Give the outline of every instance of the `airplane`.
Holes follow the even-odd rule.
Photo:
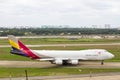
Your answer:
[[[99,60],[101,61],[101,65],[105,64],[103,62],[104,60],[113,58],[114,56],[113,54],[104,49],[95,49],[79,50],[32,50],[30,49],[22,43],[19,39],[15,38],[16,37],[12,35],[8,35],[8,39],[11,46],[11,50],[10,53],[22,56],[28,57],[34,60],[47,61],[49,61],[54,64],[61,65],[71,64],[72,65],[78,65],[79,63],[79,61],[84,60],[95,60],[95,61]]]

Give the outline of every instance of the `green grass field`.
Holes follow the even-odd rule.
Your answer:
[[[87,74],[91,72],[94,73],[111,72],[120,72],[120,69],[119,68],[115,68],[111,69],[105,68],[100,69],[96,68],[91,68],[93,69],[89,68],[60,68],[62,67],[56,68],[10,68],[0,67],[0,78],[7,77],[9,77],[10,72],[11,73],[13,77],[23,77],[25,76],[24,71],[24,70],[28,70],[28,75],[31,76],[49,76],[62,75],[83,74]],[[27,38],[29,39],[20,39],[24,42],[22,43],[29,44],[35,44],[33,45],[38,44],[62,44],[66,43],[64,44],[85,43],[94,43],[92,44],[99,43],[113,43],[120,42],[120,39],[78,39],[72,40],[65,38],[52,38],[48,39],[46,38],[40,39],[34,38],[36,39],[31,39]],[[51,46],[47,47],[49,46],[43,47],[31,47],[31,49],[42,50],[77,50],[94,49],[105,49],[114,54],[115,56],[115,58],[108,60],[105,61],[114,62],[119,62],[120,60],[120,45],[104,45],[96,46],[98,45],[93,45],[91,46]],[[31,59],[24,57],[16,55],[11,54],[9,53],[10,51],[10,47],[6,48],[0,48],[0,60],[21,60],[19,61],[31,60]],[[7,45],[9,44],[7,39],[0,39],[0,45]]]
[[[93,73],[97,73],[112,72],[120,72],[120,68],[116,68],[115,70],[115,68],[111,69],[106,68],[102,69],[104,68],[101,69],[95,68],[0,68],[0,78],[9,77],[11,73],[12,77],[24,77],[25,75],[25,70],[29,71],[28,72],[28,76],[55,76],[66,75],[81,74],[89,74],[90,72]]]
[[[38,44],[63,44],[68,43],[69,44],[82,43],[105,43],[116,42],[120,42],[120,39],[85,39],[87,38],[83,39],[85,38],[81,39],[75,39],[71,40],[73,39],[63,38],[27,38],[23,39],[19,39],[24,43],[27,44],[35,44],[33,45]],[[0,45],[8,45],[9,44],[7,39],[0,39]]]
[[[113,46],[111,45],[112,46],[108,45],[107,46],[103,45],[98,46],[94,45],[96,46],[65,46],[67,47],[61,46],[56,46],[42,47],[34,47],[33,49],[33,47],[30,49],[41,50],[77,50],[92,49],[105,49],[114,54],[115,56],[115,58],[114,58],[106,61],[112,61],[116,62],[120,61],[120,45]],[[10,48],[0,48],[0,53],[1,57],[0,55],[0,60],[31,60],[28,58],[24,57],[12,54],[10,54]]]

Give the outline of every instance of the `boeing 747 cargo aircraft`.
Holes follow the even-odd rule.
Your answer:
[[[8,38],[11,46],[11,50],[10,53],[22,56],[28,57],[35,60],[39,60],[44,61],[42,60],[49,61],[52,63],[61,65],[66,64],[70,64],[75,65],[79,64],[79,61],[84,60],[98,60],[102,61],[101,64],[103,64],[103,61],[107,59],[110,59],[114,57],[115,56],[106,50],[102,49],[96,49],[80,50],[32,50],[30,49],[26,46],[19,40],[12,35],[9,35]]]

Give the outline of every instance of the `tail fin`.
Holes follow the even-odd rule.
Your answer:
[[[12,48],[11,53],[14,54],[21,55],[22,56],[31,57],[33,59],[39,59],[41,57],[39,57],[35,54],[27,47],[19,40],[14,37],[13,35],[8,35],[8,39],[10,44]]]

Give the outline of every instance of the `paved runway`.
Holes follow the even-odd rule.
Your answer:
[[[78,66],[77,64],[76,66],[74,65],[61,66],[59,65],[49,63],[51,62],[46,62],[32,61],[0,61],[0,66],[3,67],[19,67],[19,68],[23,67],[27,67],[40,68],[45,68],[60,67],[64,67],[79,68],[120,68],[120,63],[118,62],[105,62],[103,66],[102,64],[101,66],[100,61],[96,62],[90,61],[81,61]]]
[[[67,66],[62,66],[49,63],[51,62],[47,62],[31,61],[0,61],[0,66],[3,67],[10,67],[14,68],[12,67],[17,68],[15,67],[19,68],[26,67],[27,69],[27,67],[31,68],[29,67],[39,68],[37,67],[41,68],[45,68],[60,67],[65,67],[80,68],[120,68],[120,63],[118,62],[105,62],[105,64],[104,65],[100,65],[100,62],[83,61],[81,61],[79,65],[75,66],[69,66],[71,65]],[[117,73],[107,73],[91,74],[87,74],[77,75],[73,75],[57,76],[41,76],[33,77],[29,77],[29,80],[120,80],[120,72],[115,72]],[[18,78],[12,78],[11,80],[26,80],[25,77],[20,77]],[[10,80],[9,78],[0,78],[0,80]]]
[[[34,45],[26,45],[29,47],[37,47],[50,46],[65,46],[63,47],[68,46],[89,46],[102,45],[109,45],[107,46],[112,45],[120,45],[120,43],[96,43],[94,44],[46,44]],[[10,45],[0,45],[0,47],[10,47]]]

